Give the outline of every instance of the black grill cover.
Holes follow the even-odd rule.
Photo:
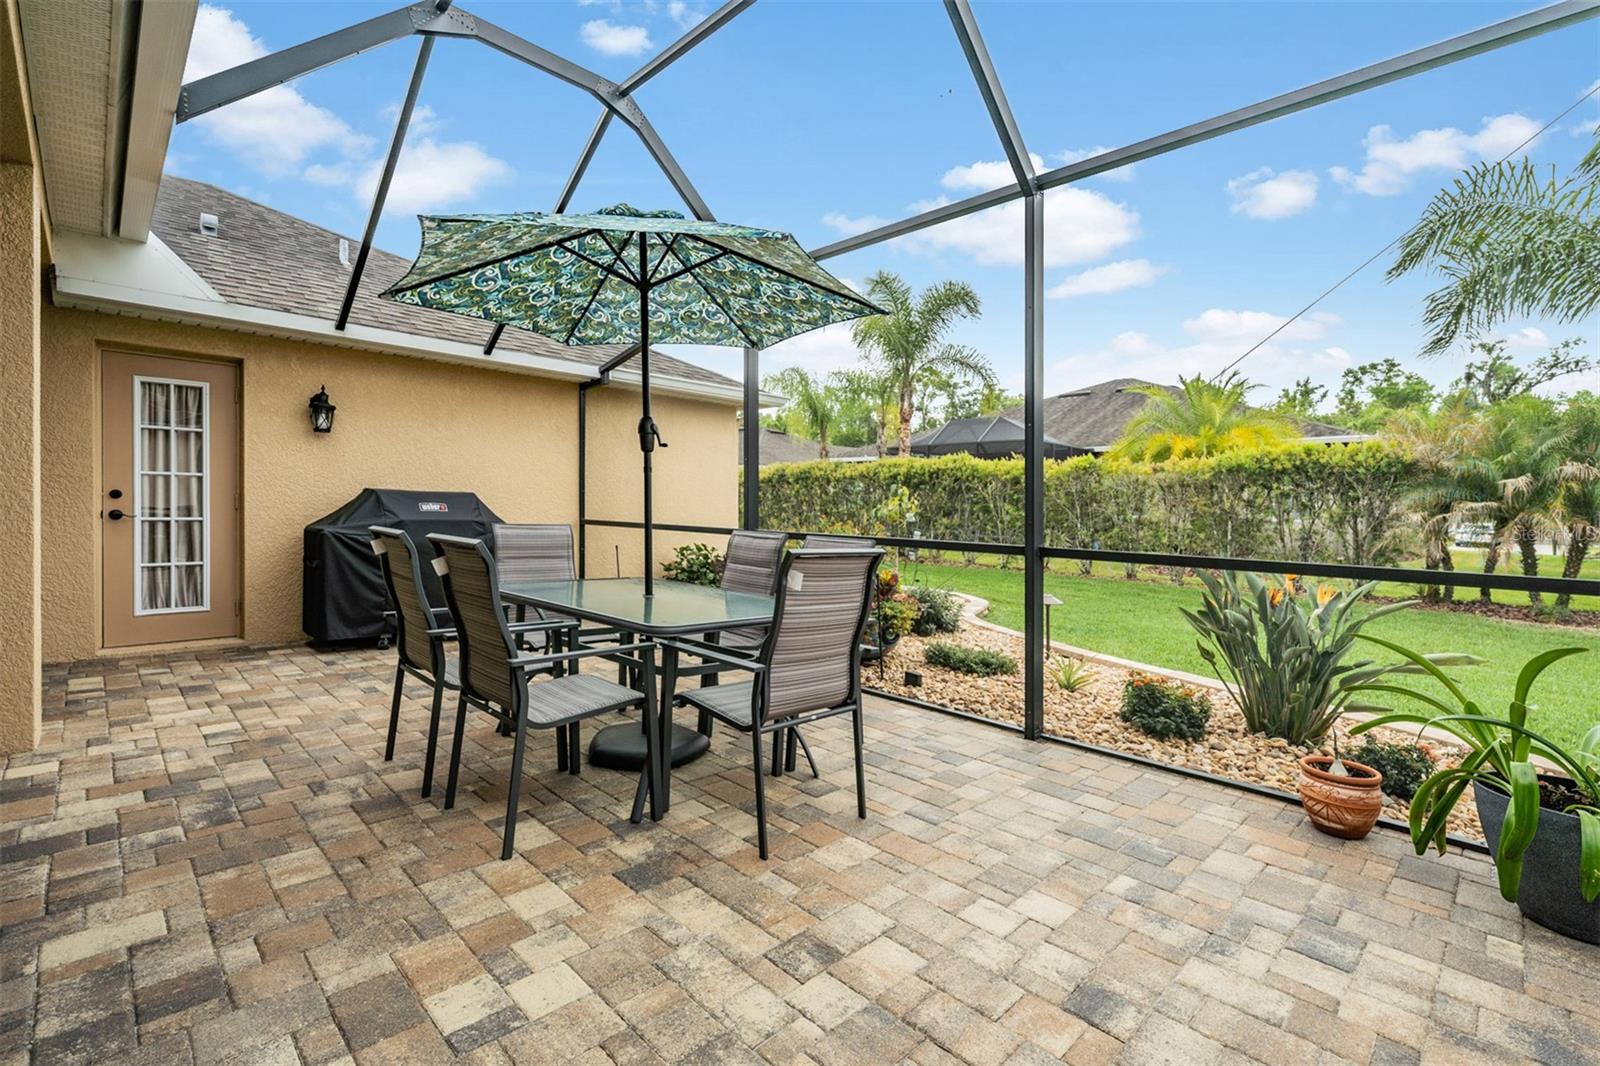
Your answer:
[[[302,628],[313,640],[321,642],[376,638],[384,633],[387,602],[378,559],[371,549],[369,527],[379,525],[397,528],[409,534],[423,560],[433,556],[425,536],[432,532],[487,539],[499,517],[472,493],[419,491],[367,488],[346,504],[304,528],[303,601]],[[443,589],[431,567],[423,566],[423,576],[432,606],[444,607]]]

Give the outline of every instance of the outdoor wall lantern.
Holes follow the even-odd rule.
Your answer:
[[[324,385],[319,390],[309,401],[310,420],[313,431],[319,433],[331,433],[336,406],[330,401]]]

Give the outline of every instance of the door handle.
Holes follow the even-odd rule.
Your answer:
[[[114,521],[118,521],[124,518],[125,516],[123,511],[119,509],[112,509],[107,512],[107,517]]]

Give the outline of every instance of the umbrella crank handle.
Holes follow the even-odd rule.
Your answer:
[[[661,439],[659,428],[652,418],[648,416],[642,416],[638,426],[641,450],[647,453],[653,451],[658,444],[662,449],[668,446],[666,442]]]

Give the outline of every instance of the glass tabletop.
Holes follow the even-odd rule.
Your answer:
[[[563,581],[503,581],[500,594],[507,600],[648,635],[685,635],[770,623],[775,605],[774,597],[668,580],[655,580],[653,597],[645,598],[642,578],[616,578]]]

